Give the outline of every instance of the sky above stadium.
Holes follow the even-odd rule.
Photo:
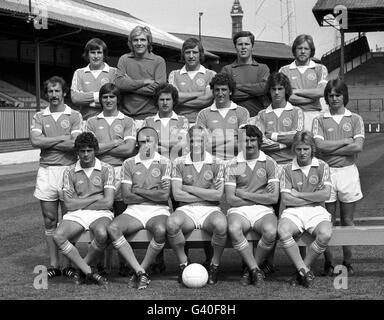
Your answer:
[[[234,1],[230,0],[91,0],[92,2],[115,8],[126,12],[165,31],[181,33],[198,34],[199,30],[199,12],[203,12],[201,19],[201,31],[202,35],[225,37],[231,37],[231,24],[230,11]],[[288,43],[287,23],[284,27],[282,34],[281,23],[286,21],[287,11],[283,5],[283,19],[281,15],[280,0],[239,0],[244,12],[243,21],[243,29],[253,32],[257,40],[280,42]],[[313,14],[312,9],[317,0],[295,0],[296,26],[296,34],[306,33],[311,34],[314,38],[316,49],[316,57],[320,58],[326,52],[334,47],[335,30],[331,27],[320,27],[317,23]],[[384,47],[384,32],[367,33],[370,48]],[[358,35],[356,33],[346,34],[347,40]]]

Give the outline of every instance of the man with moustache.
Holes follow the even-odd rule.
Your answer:
[[[77,158],[74,148],[74,143],[75,139],[81,132],[82,122],[82,118],[80,113],[72,109],[64,103],[64,98],[68,92],[68,88],[64,79],[57,76],[53,76],[44,82],[44,90],[50,105],[45,109],[35,114],[32,121],[30,136],[31,143],[33,147],[41,149],[40,158],[40,166],[38,171],[34,196],[39,199],[44,220],[45,234],[50,260],[50,265],[47,270],[49,278],[59,276],[63,273],[60,268],[57,248],[53,238],[58,222],[58,208],[60,203],[63,215],[66,211],[62,204],[63,198],[62,189],[64,172],[68,167],[76,162]]]

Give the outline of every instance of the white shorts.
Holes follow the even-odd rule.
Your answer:
[[[327,203],[332,202],[339,200],[342,202],[349,203],[357,201],[363,198],[360,183],[359,173],[356,165],[350,165],[350,166],[339,168],[334,168],[330,167],[330,174],[332,185],[330,198],[326,201]]]
[[[177,211],[181,211],[190,218],[191,218],[195,225],[195,229],[199,229],[203,226],[204,222],[211,213],[215,212],[219,212],[224,215],[221,210],[219,206],[215,206],[195,205],[191,204],[189,205],[185,205],[180,207],[175,210]]]
[[[146,228],[146,225],[151,218],[162,215],[169,216],[170,214],[169,207],[165,205],[149,204],[135,204],[131,205],[128,205],[127,209],[122,213],[125,214],[132,216],[141,222],[144,228]]]
[[[62,192],[63,184],[63,175],[68,166],[50,166],[46,167],[39,167],[37,175],[36,184],[34,195],[37,199],[44,201],[52,201],[63,200],[63,190]]]
[[[292,221],[298,228],[301,233],[305,231],[311,234],[320,222],[327,221],[331,222],[331,215],[324,207],[320,206],[303,206],[301,207],[291,207],[287,208],[283,211],[281,216],[279,220],[283,218],[286,218]]]
[[[89,230],[90,225],[95,221],[100,218],[104,217],[108,218],[112,221],[114,216],[112,212],[108,210],[83,210],[79,209],[81,210],[71,211],[64,215],[62,220],[68,220],[73,221],[78,223],[82,226],[84,227],[85,231]]]
[[[227,212],[227,216],[228,215],[235,213],[240,215],[247,219],[249,221],[251,228],[253,227],[255,223],[266,215],[271,214],[275,215],[274,214],[274,210],[270,207],[262,205],[252,205],[248,206],[243,206],[230,208]]]
[[[314,118],[321,115],[321,111],[305,111],[303,112],[304,118],[304,130],[307,131],[312,132],[312,125]]]
[[[121,172],[122,166],[115,166],[117,167],[112,167],[114,168],[115,178],[115,188],[116,188],[115,192],[115,196],[114,200],[117,201],[123,201],[121,189]]]

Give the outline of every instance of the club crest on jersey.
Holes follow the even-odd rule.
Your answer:
[[[170,134],[176,135],[178,132],[178,130],[176,126],[171,126],[170,129]]]
[[[95,176],[92,180],[92,183],[96,186],[100,186],[102,182],[100,177],[99,176]]]
[[[330,132],[333,132],[334,130],[334,128],[328,128],[329,133]]]
[[[61,121],[60,124],[63,129],[65,129],[69,128],[70,124],[71,123],[67,120],[65,119]]]
[[[317,80],[316,79],[316,74],[314,73],[310,73],[307,75],[307,79],[311,81]]]
[[[116,133],[121,133],[123,132],[123,128],[122,125],[118,124],[114,126],[113,129]]]
[[[207,180],[211,180],[213,177],[213,172],[210,170],[209,170],[205,172],[204,175],[204,179]]]
[[[99,130],[103,130],[105,128],[103,126],[99,126],[98,128]]]
[[[196,80],[196,84],[199,86],[205,86],[206,84],[205,80],[201,78],[200,78]]]
[[[184,180],[186,184],[190,184],[193,183],[193,176],[191,175],[187,175]]]
[[[263,168],[259,168],[256,173],[258,177],[262,178],[266,177],[266,170]]]
[[[77,181],[76,185],[79,186],[83,184],[85,182],[82,180],[78,180],[80,181]]]
[[[45,126],[46,128],[50,128],[50,124],[46,124]]]
[[[283,126],[290,127],[292,124],[292,120],[289,118],[284,118],[282,124],[283,122]]]
[[[102,78],[101,81],[102,86],[103,85],[109,83],[110,82],[108,78]]]
[[[232,124],[236,124],[237,122],[237,117],[235,116],[231,116],[228,120],[229,123]]]
[[[318,184],[319,181],[318,176],[314,175],[313,175],[311,176],[310,176],[309,180],[310,184],[314,185]]]
[[[352,127],[350,123],[344,123],[342,127],[344,131],[348,132],[352,131]]]
[[[157,178],[161,175],[160,169],[158,168],[154,168],[151,172],[152,177]]]
[[[298,186],[302,186],[303,184],[304,183],[300,181],[298,182],[297,183]]]

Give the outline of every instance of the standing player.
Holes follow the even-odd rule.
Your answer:
[[[273,73],[268,78],[266,85],[266,94],[272,104],[259,112],[258,116],[252,118],[248,121],[257,125],[257,119],[264,136],[263,143],[260,148],[276,161],[281,172],[283,165],[292,161],[294,154],[291,147],[294,135],[298,132],[303,130],[303,111],[298,107],[292,106],[288,100],[292,93],[292,89],[288,77],[281,73]],[[266,274],[273,272],[275,268],[273,264],[274,249],[271,250],[267,260],[260,266]],[[279,200],[274,206],[275,212],[278,217],[281,210]],[[305,247],[299,247],[303,255],[305,254]]]
[[[111,166],[97,159],[95,155],[98,149],[98,141],[92,133],[84,132],[77,137],[75,141],[75,148],[79,158],[78,162],[67,169],[64,174],[64,202],[68,210],[54,234],[54,239],[61,252],[71,260],[80,270],[83,277],[77,275],[74,277],[77,284],[81,283],[81,278],[85,278],[86,281],[100,285],[105,285],[108,283],[106,279],[96,272],[92,271],[90,264],[93,261],[103,252],[107,244],[108,236],[106,227],[109,225],[113,218],[113,213],[109,210],[112,208],[115,188],[114,183],[114,172]],[[69,242],[80,235],[84,230],[90,230],[94,236],[88,251],[88,253],[84,259],[80,255],[76,247]]]
[[[265,155],[259,148],[262,141],[262,133],[255,125],[247,125],[241,128],[245,135],[245,155],[242,151],[232,160],[226,165],[225,184],[225,191],[227,202],[231,207],[228,211],[227,216],[229,233],[231,237],[234,249],[238,251],[247,267],[241,279],[241,285],[247,285],[251,283],[258,285],[263,281],[264,276],[259,267],[264,260],[266,256],[273,248],[275,243],[277,230],[277,220],[272,205],[278,201],[279,193],[279,180],[277,166],[276,162],[270,157]],[[255,257],[253,254],[252,249],[245,237],[249,230],[253,230],[262,236],[255,251]]]
[[[80,113],[69,108],[64,102],[64,98],[68,92],[68,88],[64,79],[55,75],[44,82],[44,91],[49,102],[49,107],[35,114],[32,121],[30,137],[31,143],[33,147],[41,149],[40,158],[40,165],[37,176],[36,187],[34,192],[34,196],[39,199],[44,220],[45,234],[50,260],[50,267],[48,267],[48,277],[53,277],[60,276],[62,273],[59,267],[59,261],[57,249],[53,237],[58,221],[58,212],[59,200],[63,201],[62,194],[63,174],[67,167],[76,162],[76,154],[74,151],[74,140],[81,132],[82,118]],[[65,210],[61,210],[63,215]]]
[[[123,94],[123,103],[121,107],[122,112],[136,120],[143,120],[148,116],[155,115],[157,111],[153,98],[155,88],[161,83],[166,82],[166,69],[165,60],[152,52],[152,35],[149,27],[136,26],[131,32],[128,39],[128,45],[131,52],[120,57],[117,67],[117,71],[116,84]],[[137,127],[141,127],[139,121]]]
[[[202,109],[211,105],[213,101],[213,96],[209,84],[216,72],[205,68],[202,64],[204,61],[204,50],[200,41],[194,38],[189,38],[183,42],[181,53],[181,58],[185,63],[182,69],[174,70],[169,74],[168,82],[176,87],[179,93],[179,101],[175,110],[178,114],[186,117],[190,123],[195,123],[198,112]]]
[[[278,234],[283,247],[286,253],[295,265],[297,272],[291,282],[292,285],[300,284],[306,287],[312,286],[314,282],[314,275],[310,268],[313,263],[325,250],[331,237],[332,229],[331,216],[324,207],[324,201],[328,200],[330,195],[331,185],[329,173],[329,168],[327,163],[314,157],[316,149],[314,139],[311,133],[306,131],[296,133],[292,147],[296,155],[292,162],[284,166],[280,181],[282,200],[286,207],[279,220],[278,227]],[[303,261],[298,246],[293,237],[299,235],[305,231],[315,236],[315,240],[310,245]]]
[[[136,130],[134,122],[130,117],[126,116],[117,109],[121,100],[121,95],[119,90],[113,83],[107,83],[100,88],[99,95],[100,104],[103,111],[96,116],[89,119],[86,124],[86,130],[93,133],[96,137],[99,143],[99,147],[97,153],[97,157],[102,161],[109,164],[114,168],[116,192],[113,207],[114,215],[118,216],[127,208],[122,198],[121,191],[121,167],[124,160],[134,155],[136,143]],[[120,262],[119,275],[123,275],[127,272],[124,263]]]
[[[345,108],[349,101],[348,88],[343,81],[336,79],[328,82],[324,91],[325,100],[329,106],[329,112],[315,119],[313,126],[313,132],[315,139],[317,148],[321,151],[322,159],[327,162],[330,167],[332,186],[330,198],[326,202],[326,208],[335,218],[336,212],[336,202],[339,201],[340,207],[340,218],[342,226],[354,226],[353,219],[356,206],[356,202],[363,197],[361,190],[359,175],[356,163],[358,153],[362,151],[365,137],[363,118],[359,115],[351,112]],[[343,251],[344,259],[343,263],[347,268],[349,275],[353,275],[354,271],[351,265],[352,253],[351,246],[343,246]],[[333,258],[330,250],[328,249],[325,256],[326,258],[324,269],[324,274],[333,275]]]
[[[102,108],[99,101],[99,90],[103,84],[115,82],[116,68],[111,67],[104,61],[107,59],[108,49],[104,41],[97,38],[93,38],[86,43],[84,50],[83,57],[88,64],[86,67],[78,69],[74,72],[71,88],[71,97],[72,101],[76,106],[80,107],[80,111],[84,120],[88,120],[90,117],[95,116],[101,112]]]
[[[157,115],[148,117],[144,120],[143,125],[154,128],[157,132],[159,136],[159,147],[158,151],[162,156],[166,157],[172,161],[181,155],[180,153],[185,145],[186,137],[189,126],[188,120],[185,116],[179,115],[174,112],[174,108],[178,103],[178,91],[172,84],[162,83],[156,88],[154,96],[155,101],[155,105],[158,109]]]
[[[240,31],[233,36],[233,41],[237,54],[237,59],[231,64],[224,66],[221,72],[232,75],[237,84],[232,96],[232,100],[237,104],[246,108],[252,117],[257,115],[258,112],[266,107],[268,102],[264,95],[265,89],[265,84],[270,73],[269,67],[264,64],[256,62],[253,57],[253,50],[255,37],[250,31]]]
[[[200,111],[197,117],[196,125],[204,127],[210,131],[210,145],[212,152],[212,154],[223,160],[230,160],[238,153],[237,144],[238,129],[241,125],[246,124],[249,118],[249,113],[247,109],[238,105],[231,101],[232,95],[237,85],[230,74],[219,73],[215,75],[211,81],[210,86],[214,96],[215,101],[213,105]]]
[[[292,88],[293,90],[289,100],[293,105],[301,108],[304,112],[304,130],[311,131],[313,119],[320,114],[321,109],[320,98],[323,97],[324,92],[324,88],[327,82],[328,73],[327,69],[324,65],[316,63],[311,59],[315,53],[315,48],[313,38],[309,35],[304,34],[297,36],[292,45],[292,52],[295,58],[295,59],[291,64],[281,67],[279,71],[285,74],[290,79]]]
[[[185,241],[184,234],[188,233],[196,229],[202,229],[212,234],[212,238],[211,242],[213,249],[213,255],[209,269],[209,276],[208,283],[213,284],[217,283],[220,260],[226,243],[227,233],[227,221],[219,206],[219,202],[223,195],[224,187],[224,166],[220,160],[213,157],[206,150],[207,137],[208,133],[204,128],[197,126],[192,126],[188,132],[190,148],[190,153],[175,160],[172,175],[172,190],[175,200],[180,202],[180,206],[176,210],[168,219],[167,224],[167,228],[168,240],[174,251],[179,261],[179,269],[178,280],[181,284],[182,278],[182,272],[188,264],[188,258],[184,251]]]
[[[147,288],[150,282],[150,278],[147,272],[150,264],[154,262],[156,257],[163,248],[165,244],[166,236],[166,220],[170,214],[167,202],[169,197],[170,187],[171,164],[170,160],[162,156],[156,151],[158,147],[158,135],[154,128],[144,127],[137,132],[137,142],[139,146],[139,154],[124,161],[122,171],[122,193],[124,200],[128,205],[127,209],[120,216],[116,217],[108,227],[108,232],[113,242],[113,245],[135,272],[131,277],[129,281],[129,287],[137,287],[139,290]],[[123,235],[129,235],[143,229],[147,229],[152,233],[153,237],[149,245],[145,256],[141,264],[139,264],[130,245]]]

